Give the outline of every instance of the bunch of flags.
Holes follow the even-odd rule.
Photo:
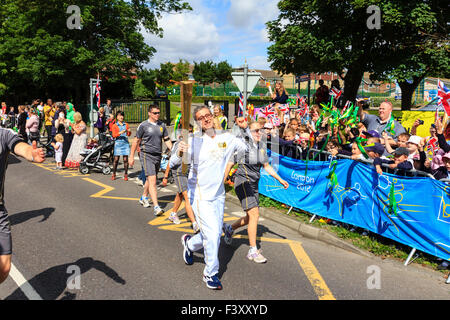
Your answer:
[[[244,110],[244,106],[243,95],[244,94],[240,93],[239,98],[239,102],[238,117],[243,117],[245,113]]]
[[[441,80],[438,80],[438,99],[437,103],[439,107],[444,108],[445,112],[450,116],[450,91]]]
[[[335,100],[340,99],[338,98],[342,95],[342,91],[334,87],[332,87],[330,91],[330,93],[334,98]]]
[[[100,93],[101,89],[100,84],[99,73],[97,76],[96,90],[97,106],[98,110],[100,107],[101,100],[100,97]]]

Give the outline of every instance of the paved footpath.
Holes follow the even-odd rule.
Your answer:
[[[5,184],[5,196],[12,226],[13,244],[13,269],[9,278],[0,287],[0,299],[79,299],[83,300],[100,299],[158,299],[279,300],[412,299],[450,299],[449,288],[443,274],[414,266],[405,267],[399,262],[351,252],[327,243],[303,237],[295,231],[266,217],[262,217],[258,230],[258,243],[269,262],[260,266],[245,258],[248,248],[246,229],[238,231],[230,247],[222,243],[220,249],[220,276],[225,290],[216,292],[207,289],[201,277],[204,266],[202,253],[195,253],[194,266],[185,266],[182,257],[181,234],[192,232],[184,211],[180,211],[182,224],[174,225],[167,218],[171,210],[176,187],[170,186],[159,190],[159,196],[166,213],[163,217],[154,217],[152,208],[144,208],[137,203],[143,188],[131,180],[126,182],[120,178],[112,182],[109,177],[93,171],[90,175],[82,175],[75,171],[56,171],[50,158],[43,164],[33,164],[19,160],[11,156]],[[225,220],[230,222],[243,215],[242,209],[230,198],[226,201]],[[139,168],[138,163],[129,177],[135,177]]]

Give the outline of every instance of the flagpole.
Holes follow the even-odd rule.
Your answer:
[[[93,80],[91,77],[90,82],[90,110],[89,114],[90,126],[90,138],[93,138],[94,134],[93,114]]]

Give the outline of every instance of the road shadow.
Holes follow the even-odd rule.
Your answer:
[[[11,154],[9,154],[8,157],[8,165],[21,163],[22,161],[17,157]]]
[[[230,245],[225,244],[222,236],[219,252],[219,279],[226,272],[228,263],[230,262],[238,248],[242,245],[246,246],[248,252],[249,246],[249,242],[248,238],[233,238],[232,244]],[[261,248],[261,242],[258,238],[263,236],[268,233],[276,236],[282,239],[287,239],[286,237],[272,231],[264,225],[258,225],[257,232],[257,237],[256,244],[258,248]],[[243,227],[244,228],[238,230],[235,234],[236,235],[248,236],[247,228]],[[245,256],[247,253],[245,251]]]
[[[37,275],[28,281],[31,286],[36,290],[43,300],[57,300],[63,293],[63,296],[58,300],[72,300],[76,299],[76,289],[68,290],[68,280],[74,278],[73,266],[78,267],[80,271],[80,283],[83,287],[83,274],[93,269],[97,270],[105,274],[105,275],[119,284],[123,285],[127,282],[114,270],[101,261],[95,260],[90,257],[85,257],[73,262],[52,267]],[[19,287],[9,296],[4,299],[6,300],[24,300],[24,295],[22,291]]]
[[[37,217],[42,216],[42,219],[38,222],[43,222],[49,219],[50,215],[55,211],[55,208],[45,208],[38,210],[34,210],[23,212],[17,213],[9,216],[9,220],[11,225],[16,225]]]

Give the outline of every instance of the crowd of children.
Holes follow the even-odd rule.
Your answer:
[[[257,121],[261,123],[267,138],[268,148],[284,156],[302,160],[312,160],[318,151],[327,152],[333,156],[343,155],[355,160],[367,160],[366,163],[371,163],[379,174],[383,173],[383,167],[399,174],[405,174],[405,171],[420,171],[432,175],[437,179],[449,178],[448,171],[444,171],[445,165],[450,158],[450,148],[444,136],[444,128],[441,117],[436,117],[436,123],[431,125],[429,135],[424,137],[416,135],[416,128],[422,124],[419,118],[408,133],[399,123],[397,132],[393,131],[390,125],[391,120],[387,121],[383,129],[383,124],[379,130],[368,130],[363,120],[365,111],[361,109],[357,111],[356,121],[338,121],[334,126],[331,117],[318,105],[313,105],[305,115],[294,108],[284,115],[280,110],[279,105],[273,105],[279,121],[273,121],[269,118],[259,117]],[[341,115],[344,110],[333,107],[330,112]],[[387,104],[391,111],[393,106],[388,102],[382,102]],[[360,107],[356,106],[355,110]],[[393,118],[392,114],[389,119]]]

